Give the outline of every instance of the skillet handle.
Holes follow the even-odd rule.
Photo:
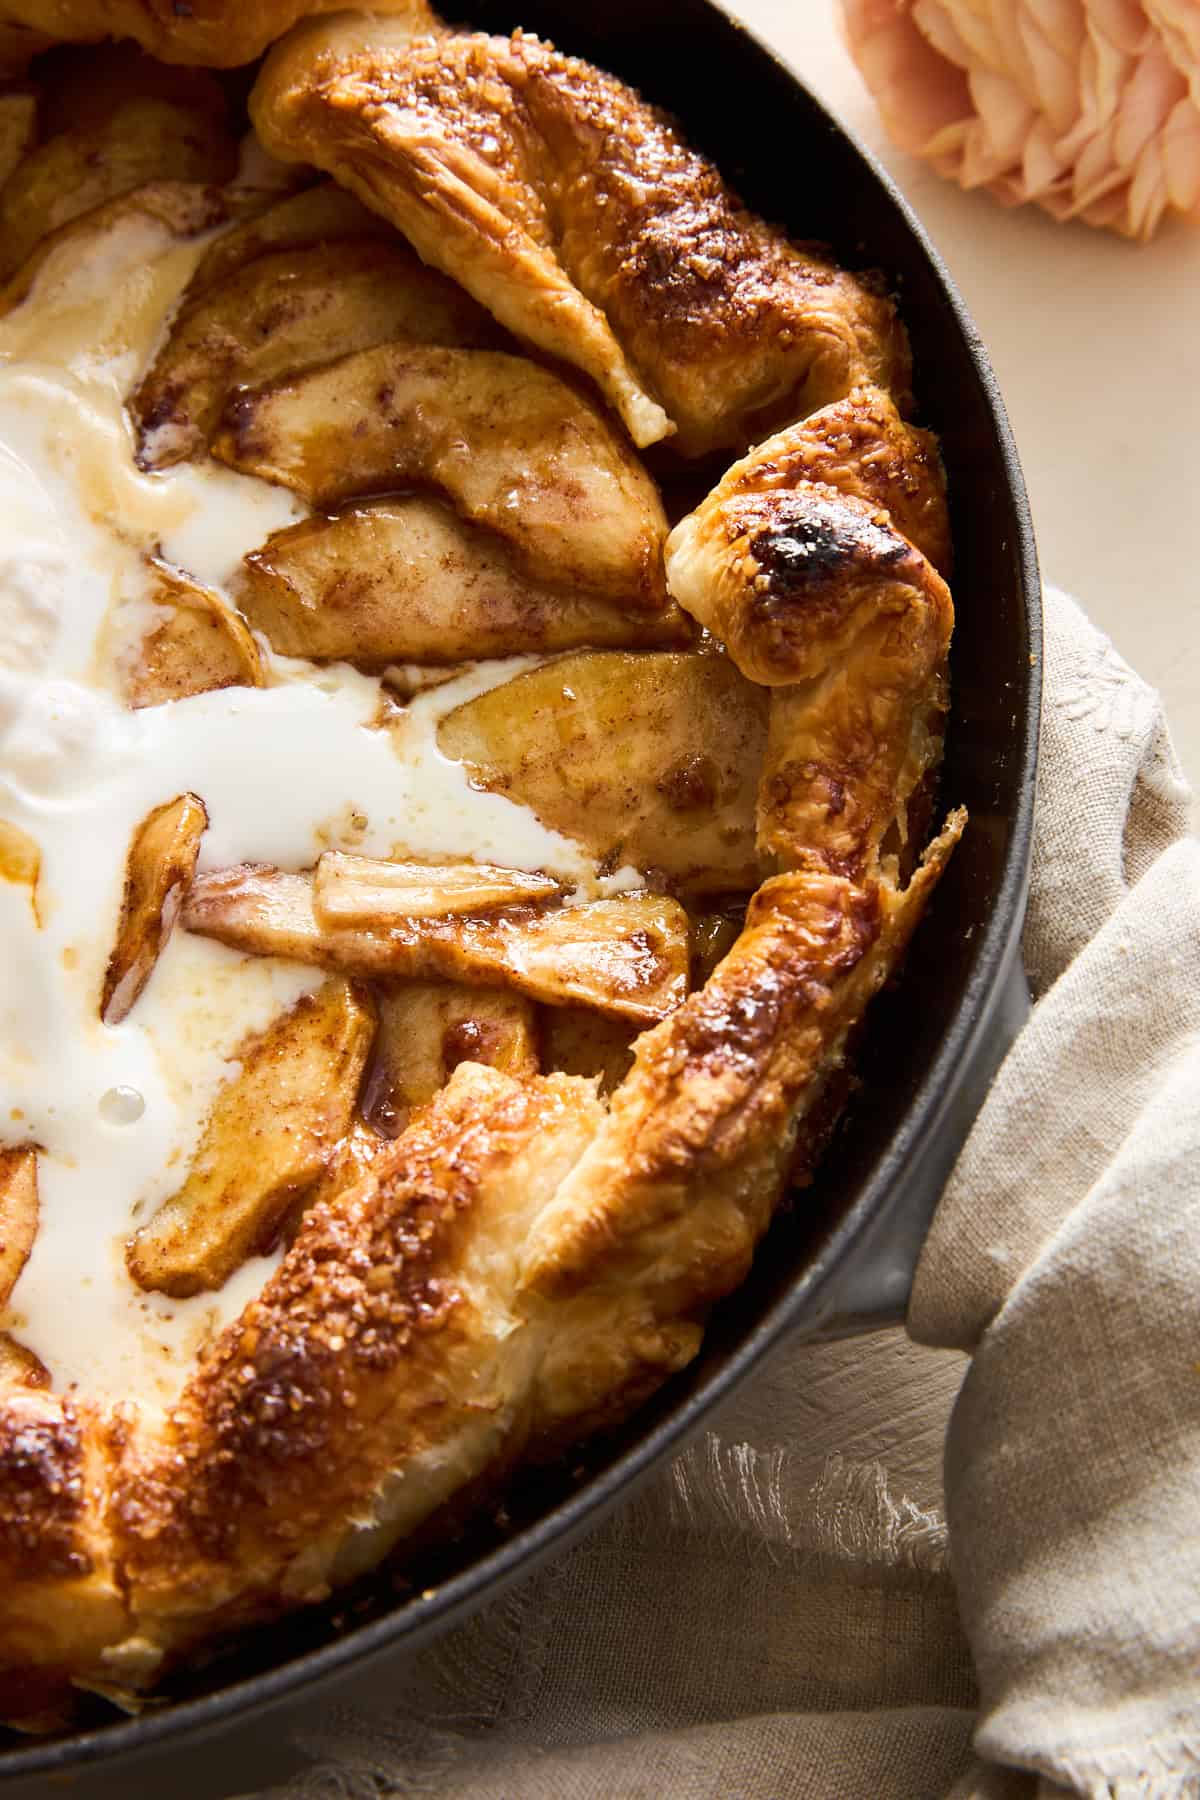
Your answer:
[[[911,1162],[893,1188],[888,1201],[864,1231],[822,1295],[822,1319],[813,1336],[829,1338],[860,1334],[904,1321],[918,1259],[941,1193],[1000,1066],[1031,1011],[1029,988],[1020,958],[1019,939],[1014,938],[1006,966],[998,981],[985,1022],[967,1053],[963,1075],[949,1106],[924,1151]]]

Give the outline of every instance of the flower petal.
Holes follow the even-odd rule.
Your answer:
[[[1074,189],[1076,210],[1084,217],[1105,196],[1128,183],[1128,171],[1117,163],[1113,153],[1114,126],[1111,122],[1101,128],[1084,147],[1076,159],[1074,166]]]
[[[1033,77],[1035,102],[1045,114],[1058,135],[1065,133],[1078,118],[1080,110],[1078,48],[1064,49],[1054,42],[1031,7],[1023,3],[1017,14],[1018,27]],[[1080,17],[1080,44],[1083,36],[1082,21]]]
[[[1037,87],[1036,76],[1025,46],[1019,22],[1019,8],[1016,0],[989,0],[994,35],[999,45],[1003,68],[1009,72],[1031,104],[1037,104]]]
[[[972,116],[972,109],[965,76],[932,48],[894,0],[843,0],[843,19],[848,47],[879,107],[888,131],[901,148],[920,155],[941,129]]]
[[[1151,39],[1152,28],[1139,0],[1088,0],[1087,6],[1089,22],[1094,30],[1128,55],[1140,55]]]
[[[1133,66],[1134,53],[1125,50],[1109,36],[1096,28],[1094,14],[1088,13],[1088,49],[1081,64],[1089,109],[1096,121],[1111,119],[1115,115]]]
[[[1084,0],[1022,0],[1021,13],[1032,17],[1042,34],[1053,49],[1072,63],[1076,63],[1086,35]]]
[[[978,69],[970,76],[969,89],[978,117],[979,131],[975,134],[961,177],[964,186],[982,185],[1004,171],[1019,165],[1030,130],[1036,118],[1034,111],[1011,79]]]
[[[927,42],[938,54],[965,71],[969,71],[978,59],[978,55],[960,34],[956,22],[941,0],[916,0],[911,13],[913,22]]]
[[[1133,164],[1161,127],[1178,100],[1187,94],[1187,83],[1156,41],[1136,63],[1130,80],[1125,89],[1118,114],[1114,151],[1119,162]]]
[[[1054,188],[1064,173],[1064,165],[1056,153],[1054,135],[1047,119],[1037,118],[1027,136],[1022,162],[1022,171],[1028,197],[1037,199]]]
[[[1128,215],[1130,234],[1144,241],[1153,235],[1167,204],[1167,189],[1161,149],[1157,141],[1151,139],[1144,147],[1139,157],[1128,199]]]
[[[1195,0],[1145,0],[1147,13],[1160,36],[1164,50],[1188,81],[1192,99],[1200,107],[1200,4]]]
[[[987,6],[981,7],[970,0],[915,0],[912,9],[914,21],[928,42],[965,71],[981,66],[1002,73],[1005,65],[991,24]]]
[[[1138,239],[1150,236],[1169,209],[1200,219],[1200,0],[841,0],[847,41],[894,139],[967,188],[984,187],[1006,206],[1033,199],[1056,219],[1082,218]]]
[[[1200,111],[1190,98],[1178,102],[1164,127],[1160,141],[1170,203],[1183,213],[1195,212],[1200,205]]]

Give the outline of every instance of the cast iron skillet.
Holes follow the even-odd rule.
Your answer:
[[[222,1791],[243,1792],[280,1777],[289,1766],[285,1722],[261,1720],[319,1682],[324,1690],[365,1662],[439,1631],[581,1532],[673,1449],[780,1338],[868,1328],[901,1316],[920,1243],[947,1171],[1027,1005],[1017,946],[1027,888],[1040,696],[1040,586],[1026,496],[1002,401],[980,341],[942,265],[899,194],[790,71],[707,0],[612,0],[584,9],[567,0],[480,0],[465,7],[469,24],[504,32],[519,23],[627,78],[673,112],[754,208],[801,237],[828,241],[848,267],[879,267],[897,294],[912,340],[919,419],[940,434],[949,480],[956,553],[952,720],[945,757],[943,804],[966,804],[971,822],[914,943],[900,984],[877,1002],[859,1066],[864,1084],[816,1179],[776,1221],[745,1285],[716,1311],[701,1357],[609,1441],[586,1453],[587,1474],[538,1476],[515,1497],[507,1534],[473,1538],[439,1561],[419,1596],[376,1576],[358,1595],[255,1633],[233,1654],[175,1684],[169,1704],[116,1724],[98,1702],[95,1725],[65,1738],[0,1749],[5,1794],[45,1794],[48,1779],[87,1796],[170,1791],[174,1800],[219,1790],[186,1745],[221,1732]]]

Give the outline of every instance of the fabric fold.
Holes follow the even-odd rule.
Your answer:
[[[1038,1005],[995,1082],[941,1203],[918,1269],[908,1326],[919,1340],[974,1352],[946,1438],[946,1497],[959,1602],[981,1682],[979,1753],[991,1761],[1036,1771],[1072,1792],[1131,1800],[1170,1800],[1200,1792],[1200,1009],[1200,845],[1187,836],[1188,801],[1156,698],[1071,602],[1051,593],[1036,857],[1024,951]]]

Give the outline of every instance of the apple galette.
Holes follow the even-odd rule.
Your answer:
[[[76,1688],[132,1704],[196,1646],[324,1596],[438,1522],[495,1499],[512,1470],[616,1421],[696,1354],[711,1306],[739,1282],[794,1170],[814,1156],[849,1035],[901,955],[963,822],[930,833],[952,623],[947,519],[937,445],[910,422],[907,344],[887,294],[750,214],[668,119],[619,82],[533,38],[451,31],[418,3],[302,21],[267,52],[243,115],[216,66],[257,56],[309,6],[5,1],[0,136],[0,1306],[0,1712],[31,1728],[64,1721]],[[659,489],[666,472],[694,506],[671,527]]]

